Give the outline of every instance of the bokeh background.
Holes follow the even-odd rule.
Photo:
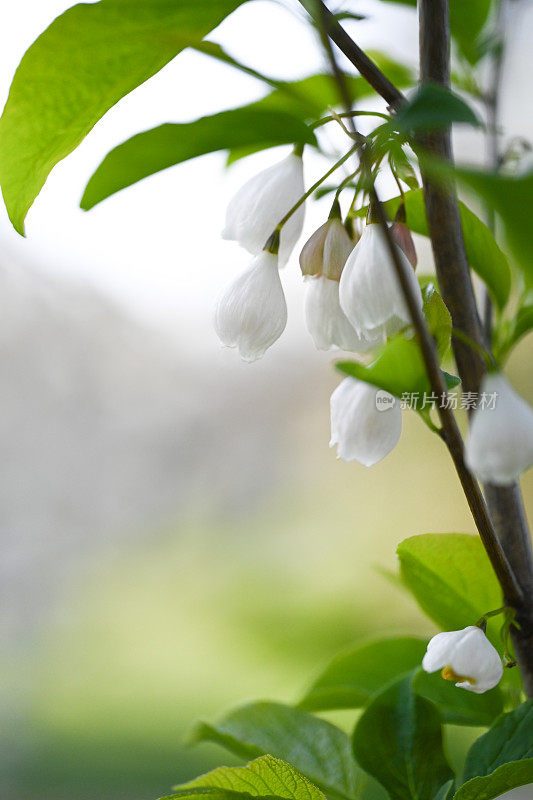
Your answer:
[[[338,382],[330,354],[316,353],[303,325],[303,288],[295,255],[283,275],[289,306],[288,331],[260,362],[248,365],[220,346],[211,326],[213,302],[224,285],[245,266],[249,257],[234,244],[220,240],[227,200],[246,178],[285,155],[283,147],[254,156],[226,169],[224,154],[210,155],[155,175],[84,214],[77,206],[87,179],[109,149],[132,134],[166,121],[183,121],[259,98],[266,90],[260,83],[198,54],[187,51],[109,112],[77,150],[56,168],[28,216],[26,240],[12,231],[3,207],[0,211],[0,384],[1,690],[0,794],[8,799],[149,800],[169,792],[171,785],[231,758],[214,747],[189,748],[183,743],[195,718],[214,718],[232,705],[260,697],[294,702],[336,651],[360,638],[385,633],[432,633],[432,626],[388,575],[395,572],[395,545],[405,537],[422,532],[474,531],[469,513],[443,448],[411,412],[405,412],[402,441],[390,456],[371,470],[337,461],[329,448],[329,394]],[[302,77],[324,68],[321,52],[294,0],[277,3],[255,0],[236,11],[211,36],[239,59],[280,78]],[[532,66],[533,3],[511,3],[501,114],[506,136],[533,137],[529,82]],[[363,22],[346,22],[363,47],[378,49],[416,68],[417,28],[415,12],[373,0],[343,5],[367,16]],[[19,0],[0,9],[0,94],[3,102],[19,59],[36,36],[71,3],[64,0]],[[524,341],[507,369],[520,392],[533,401],[532,343]],[[455,146],[462,161],[483,159],[481,135],[459,133]],[[457,765],[469,733],[450,728],[446,742]],[[318,203],[308,213],[305,233],[310,234],[328,211]],[[308,182],[323,171],[324,162],[314,155],[306,163]],[[425,272],[431,268],[427,242],[417,241]],[[529,511],[533,504],[533,478],[523,480]],[[377,99],[364,106],[383,108]]]

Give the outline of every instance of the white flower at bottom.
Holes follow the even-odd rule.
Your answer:
[[[215,329],[222,343],[229,347],[238,347],[241,357],[247,361],[253,361],[263,356],[265,352],[279,337],[285,328],[287,320],[287,307],[279,274],[277,256],[263,250],[254,260],[249,267],[229,285],[218,301],[215,313]]]
[[[265,246],[267,240],[284,216],[300,198],[304,193],[303,161],[301,156],[292,153],[281,161],[257,174],[244,184],[229,203],[226,215],[226,224],[222,234],[223,238],[237,241],[252,254],[259,254]],[[289,219],[281,231],[279,253],[279,265],[283,266],[287,261],[302,231],[305,211],[303,204]]]
[[[346,317],[340,306],[339,299],[339,282],[321,275],[317,277],[310,277],[306,278],[307,288],[305,302],[305,317],[307,327],[317,349],[328,350],[336,347],[350,352],[364,353],[383,342],[381,335],[369,340],[360,337]]]
[[[498,485],[507,485],[512,483],[527,469],[533,464],[533,410],[529,404],[515,392],[511,385],[501,373],[489,373],[482,381],[479,397],[487,400],[484,408],[480,404],[473,414],[465,444],[465,461],[468,467],[481,481]]]
[[[401,435],[402,419],[400,403],[391,395],[352,377],[346,377],[332,394],[330,402],[331,414],[331,433],[330,448],[337,444],[337,455],[345,461],[357,461],[365,466],[370,467],[382,460],[396,445]],[[386,403],[378,409],[377,395]]]
[[[369,222],[365,227],[359,241],[348,258],[340,279],[340,304],[349,321],[361,336],[375,336],[377,329],[384,330],[390,337],[412,322],[381,225]],[[422,308],[422,297],[419,285],[410,262],[400,248],[396,246],[397,257],[403,262],[413,291],[416,296],[418,304]]]
[[[456,686],[478,694],[483,693],[495,687],[501,679],[503,674],[502,660],[496,650],[489,641],[483,631],[478,626],[469,626],[462,630],[440,633],[433,637],[428,644],[427,651],[422,662],[423,669],[430,673],[442,669],[442,677],[448,680],[454,681]]]

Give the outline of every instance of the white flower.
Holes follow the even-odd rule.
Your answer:
[[[344,312],[360,336],[376,336],[376,329],[381,329],[387,336],[391,336],[412,322],[380,224],[370,223],[365,226],[361,238],[348,258],[340,279],[340,303]],[[418,303],[422,308],[422,295],[413,270],[405,254],[397,247],[398,257],[403,261]]]
[[[502,373],[490,373],[484,377],[480,390],[478,406],[473,413],[465,445],[465,462],[470,469],[481,481],[498,485],[510,485],[527,469],[533,464],[533,410],[529,404],[517,394]]]
[[[226,216],[226,224],[222,234],[223,238],[235,240],[253,254],[259,254],[263,249],[267,240],[283,217],[304,194],[303,159],[293,153],[278,163],[262,171],[245,183],[229,203]],[[303,204],[289,219],[281,231],[279,254],[279,265],[283,266],[287,261],[302,231],[305,211]]]
[[[331,409],[331,435],[330,448],[337,444],[338,456],[346,461],[356,460],[365,466],[369,467],[379,462],[395,447],[401,435],[402,421],[400,404],[389,394],[351,377],[346,377],[332,394],[330,403]],[[377,398],[385,402],[378,408]]]
[[[253,361],[263,356],[265,352],[279,337],[285,328],[287,320],[287,307],[279,274],[277,256],[264,251],[254,258],[250,266],[230,284],[219,300],[215,311],[215,329],[223,344],[229,347],[238,347],[241,357],[247,361]]]
[[[383,342],[383,338],[379,336],[374,339],[368,340],[360,337],[348,320],[340,306],[339,299],[339,282],[322,276],[307,278],[307,288],[305,300],[305,317],[307,327],[317,349],[328,350],[336,347],[346,351],[364,353]]]
[[[428,644],[427,651],[422,662],[423,669],[430,673],[442,669],[442,677],[448,680],[454,681],[456,686],[478,694],[484,693],[498,684],[503,674],[503,668],[501,658],[484,633],[479,627],[469,626],[462,630],[440,633],[433,637]]]

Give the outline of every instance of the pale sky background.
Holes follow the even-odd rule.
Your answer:
[[[41,270],[90,283],[153,324],[190,331],[210,348],[218,346],[211,328],[212,305],[224,284],[248,263],[248,254],[236,245],[220,240],[226,205],[236,189],[251,175],[282,157],[288,148],[278,148],[242,161],[226,172],[223,153],[206,156],[157,174],[116,195],[86,214],[77,207],[88,177],[112,147],[137,132],[168,121],[183,121],[255,100],[268,91],[262,83],[191,51],[181,54],[161,72],[121,101],[100,121],[79,148],[56,167],[28,215],[26,241],[11,229],[2,203],[0,214],[0,245],[6,258],[13,263],[31,263]],[[240,60],[266,72],[284,78],[307,76],[323,67],[322,55],[310,29],[301,22],[302,11],[296,0],[284,0],[284,4],[255,0],[239,9],[210,35]],[[64,0],[20,0],[3,6],[0,12],[0,101],[4,102],[13,73],[25,49],[55,17],[72,4]],[[414,11],[374,0],[344,5],[368,14],[367,21],[346,24],[363,47],[381,49],[412,65],[417,57],[417,25]],[[515,4],[511,25],[513,45],[506,76],[516,89],[503,106],[504,120],[516,134],[531,135],[529,75],[533,66],[530,38],[533,27],[533,4],[529,0]],[[290,331],[302,327],[302,288],[295,254],[283,278],[289,297]],[[307,182],[322,173],[325,163],[313,155],[307,158]],[[304,234],[309,235],[327,212],[325,208],[309,211]],[[515,99],[520,96],[527,98],[526,108]],[[384,105],[376,99],[374,108]]]

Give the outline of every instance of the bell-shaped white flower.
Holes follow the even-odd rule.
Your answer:
[[[346,377],[332,394],[330,403],[331,411],[331,433],[330,448],[337,444],[337,455],[345,461],[357,461],[365,466],[369,467],[381,461],[397,444],[401,435],[402,419],[400,404],[392,395],[351,377]]]
[[[483,378],[479,394],[477,407],[473,413],[465,444],[465,463],[480,481],[499,485],[509,485],[519,478],[520,474],[533,465],[533,410],[529,404],[516,393],[502,373],[490,373]]]
[[[503,665],[499,654],[487,638],[484,632],[478,626],[469,626],[462,630],[440,633],[433,637],[428,644],[427,651],[422,662],[422,666],[425,671],[431,673],[441,669],[443,679],[454,681],[456,686],[478,694],[484,693],[497,685],[503,676]]]
[[[229,203],[226,216],[226,224],[222,234],[223,238],[237,241],[253,255],[261,252],[268,238],[283,217],[296,203],[304,193],[303,162],[302,157],[293,153],[280,162],[262,171],[245,183]],[[305,211],[303,203],[286,223],[281,232],[279,252],[279,265],[283,266],[287,261],[302,231]]]
[[[392,336],[411,322],[410,316],[388,248],[381,225],[369,222],[365,227],[358,243],[348,258],[340,279],[340,305],[353,326],[360,335],[371,337],[376,335],[376,330],[381,329],[388,336]],[[405,254],[397,247],[398,257],[404,262],[411,286],[421,308],[422,298],[421,291],[413,270]]]
[[[368,339],[360,337],[348,320],[340,306],[339,299],[339,282],[321,275],[317,277],[310,277],[306,278],[307,288],[305,302],[305,318],[307,327],[317,349],[328,350],[335,348],[358,353],[365,353],[383,342],[383,337],[379,335],[373,339]]]
[[[238,347],[241,357],[246,361],[253,361],[263,356],[265,352],[280,336],[285,328],[287,320],[287,308],[279,273],[277,256],[267,251],[262,251],[245,271],[232,282],[219,299],[215,313],[215,329],[222,343],[229,347]]]

